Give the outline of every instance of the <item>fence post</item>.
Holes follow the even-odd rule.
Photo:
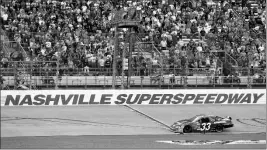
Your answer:
[[[233,87],[234,83],[233,75],[232,74],[231,81],[231,87]]]
[[[104,84],[103,88],[105,89],[106,85],[106,75],[104,73]]]
[[[47,69],[46,71],[46,78],[45,76],[46,82],[46,88],[50,87],[49,86],[49,80],[48,76],[49,78],[48,71]]]
[[[69,68],[67,68],[66,83],[65,87],[66,85],[66,88],[68,88],[68,82],[69,72]]]
[[[189,73],[188,62],[187,56],[186,58],[186,68],[184,80],[184,88],[187,88],[188,85],[186,84],[188,84],[187,81],[188,78],[187,77]]]
[[[196,87],[198,87],[198,76],[196,76]]]
[[[58,88],[58,86],[59,76],[58,78],[59,74],[59,59],[58,57],[56,64],[57,64],[56,71],[56,78],[55,76],[56,80],[55,85],[55,90],[59,89]]]
[[[251,83],[250,72],[250,68],[248,66],[248,74],[247,83],[248,81],[247,88],[251,89],[249,88],[251,88]]]
[[[162,80],[164,84],[164,79],[163,74],[164,76],[163,69],[163,60],[162,53],[160,53],[160,59],[161,63],[160,61],[161,66],[160,75],[160,83],[159,81],[160,84],[159,85],[161,89],[162,82]]]
[[[87,89],[87,75],[85,75],[85,89]]]
[[[141,76],[141,88],[143,88],[143,82],[144,76]]]
[[[114,41],[115,39],[115,42],[114,46],[115,44],[113,59],[112,58],[113,62],[113,66],[112,69],[113,67],[112,82],[112,88],[115,89],[116,87],[115,88],[116,84],[116,76],[117,64],[117,60],[118,46],[118,27],[116,27],[115,30],[115,37]]]
[[[124,89],[125,83],[124,84],[124,79],[125,75],[124,77],[125,73],[124,75],[125,65],[125,55],[127,48],[126,42],[125,44],[122,52],[122,64],[121,79],[121,89]],[[127,82],[127,84],[130,84],[130,82]],[[128,63],[130,64],[129,61]],[[128,77],[127,78],[128,80]]]
[[[134,32],[133,28],[130,28],[129,32],[130,32],[129,50],[128,65],[128,77],[127,88],[129,89],[131,87],[131,83],[132,71],[133,70],[132,67],[132,53],[134,50],[134,41],[135,43],[134,39],[135,31]]]
[[[14,89],[17,89],[18,85],[17,80],[18,80],[18,76],[17,73],[18,75],[17,68],[17,62],[14,62]]]
[[[30,61],[30,90],[32,90],[32,61]]]

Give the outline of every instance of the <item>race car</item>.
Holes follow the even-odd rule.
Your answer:
[[[230,128],[234,126],[234,125],[232,122],[232,118],[228,116],[226,117],[222,117],[211,115],[205,115],[201,114],[203,115],[197,115],[189,119],[186,119],[175,122],[172,126],[171,124],[171,130],[176,133],[183,133],[202,132],[223,132],[224,128]]]

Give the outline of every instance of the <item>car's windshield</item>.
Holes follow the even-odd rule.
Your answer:
[[[189,119],[187,119],[191,122],[196,121],[194,120],[198,118],[198,116],[195,116],[193,117]]]

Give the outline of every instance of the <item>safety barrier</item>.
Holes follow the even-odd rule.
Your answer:
[[[201,87],[205,86],[214,87],[242,87],[246,88],[248,85],[262,87],[266,87],[266,78],[256,79],[252,77],[241,77],[235,78],[219,76],[218,77],[204,76],[179,76],[171,77],[167,75],[162,77],[158,76],[133,76],[130,78],[124,77],[124,83],[127,83],[127,80],[130,80],[131,87],[138,87],[143,88],[143,87],[166,88],[176,88],[197,87]],[[43,88],[56,88],[56,81],[58,87],[66,88],[71,87],[88,88],[92,87],[96,87],[111,88],[113,80],[112,81],[112,76],[59,76],[58,78],[55,76],[32,76],[32,84],[38,87]],[[15,78],[12,76],[4,76],[5,80],[4,84],[10,86],[10,87],[14,86],[15,82]],[[121,76],[117,76],[116,81],[115,80],[117,86],[121,86],[123,80]]]
[[[133,69],[130,78],[127,78],[128,73],[126,69],[124,72],[124,81],[122,78],[122,69],[118,68],[116,76],[117,77],[115,82],[117,86],[128,87],[135,87],[174,88],[178,88],[201,87],[205,86],[214,87],[243,87],[260,86],[262,87],[266,85],[266,78],[263,74],[256,75],[252,74],[245,76],[232,76],[226,77],[222,76],[222,68],[186,68],[166,67],[162,70],[153,66],[149,66],[144,69],[138,67]],[[38,62],[10,62],[6,67],[2,67],[0,70],[5,80],[4,85],[8,86],[8,89],[16,89],[16,85],[18,80],[18,76],[22,76],[27,85],[35,85],[36,87],[45,88],[72,87],[86,88],[95,87],[99,87],[110,88],[112,84],[112,68],[80,68],[60,67],[56,61],[42,61]],[[255,71],[250,71],[250,73],[255,73],[259,72],[257,67]],[[131,85],[122,85],[128,83]]]

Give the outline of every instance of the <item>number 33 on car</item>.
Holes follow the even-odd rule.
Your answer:
[[[209,131],[211,126],[211,123],[202,123],[200,129],[202,131]]]

